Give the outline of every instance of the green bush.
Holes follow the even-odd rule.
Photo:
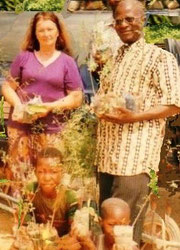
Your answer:
[[[88,106],[84,105],[71,113],[71,117],[68,120],[64,129],[61,134],[62,138],[61,143],[59,146],[59,150],[62,152],[64,160],[64,164],[68,173],[73,177],[81,177],[79,178],[88,177],[93,177],[95,172],[94,162],[95,158],[96,148],[96,132],[97,120],[94,115],[90,113]]]
[[[146,42],[151,43],[163,43],[164,41],[164,39],[170,38],[178,40],[180,40],[180,25],[172,25],[174,26],[167,24],[162,24],[164,23],[157,25],[148,26],[144,28],[145,38]]]
[[[17,8],[18,10],[21,5],[21,9],[24,1],[24,0],[1,0],[0,3],[0,10],[3,11],[1,10],[8,11],[17,11]]]
[[[59,11],[63,8],[64,2],[66,0],[1,0],[0,3],[0,10],[9,11],[14,11],[18,12],[23,11]]]
[[[62,8],[64,4],[64,0],[30,0],[28,1],[27,1],[24,7],[25,10],[30,11],[60,11]]]

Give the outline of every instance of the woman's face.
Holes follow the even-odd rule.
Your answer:
[[[59,32],[55,23],[50,20],[41,20],[37,22],[36,27],[36,37],[40,45],[40,47],[45,46],[55,46]]]

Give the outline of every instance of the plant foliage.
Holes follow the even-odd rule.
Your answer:
[[[148,26],[144,28],[145,35],[145,39],[147,43],[162,43],[165,41],[163,40],[169,38],[173,39],[180,40],[180,25],[173,25],[166,23],[160,23],[162,24],[151,25],[153,26]]]
[[[62,8],[64,4],[64,0],[31,0],[29,1],[28,1],[26,5],[25,10],[38,11],[38,10],[49,11],[60,11]]]
[[[0,103],[0,123],[1,129],[0,134],[0,138],[5,138],[6,136],[5,130],[4,115],[3,104],[4,106],[4,97],[2,97]]]
[[[0,10],[10,11],[14,11],[18,12],[23,11],[60,11],[62,8],[64,4],[64,0],[1,0],[0,5]]]
[[[150,183],[147,185],[151,188],[151,192],[158,197],[159,197],[158,181],[158,178],[156,172],[152,169],[150,169]]]
[[[70,118],[67,122],[66,126],[62,133],[62,141],[61,150],[63,150],[64,159],[66,168],[68,173],[70,173],[72,177],[89,177],[93,176],[95,171],[94,167],[94,163],[96,148],[96,129],[97,121],[94,115],[89,112],[89,107],[84,105],[73,112],[72,113]]]
[[[10,180],[4,179],[0,179],[0,184],[4,184],[2,185],[10,183]]]
[[[24,0],[1,0],[0,3],[0,10],[11,11],[16,11],[21,8],[22,8]]]

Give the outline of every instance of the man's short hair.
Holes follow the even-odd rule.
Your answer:
[[[118,1],[114,9],[113,10],[113,17],[115,17],[116,11],[119,5],[123,3],[123,2],[126,3],[134,4],[132,5],[139,9],[142,15],[144,15],[145,9],[145,8],[142,2],[138,0],[121,0],[119,1]]]

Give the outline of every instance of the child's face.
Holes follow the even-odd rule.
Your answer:
[[[60,183],[62,176],[62,171],[61,166],[57,166],[53,161],[55,160],[52,158],[39,158],[37,162],[36,172],[37,180],[38,178],[38,183],[42,191],[47,194],[50,194],[54,192],[56,188]]]
[[[119,209],[111,208],[111,210],[110,208],[106,217],[102,219],[101,224],[103,232],[104,233],[106,242],[107,242],[112,245],[114,244],[114,237],[113,230],[114,226],[119,225],[128,225],[130,220],[129,216],[130,216],[128,212],[126,211],[122,211]]]

